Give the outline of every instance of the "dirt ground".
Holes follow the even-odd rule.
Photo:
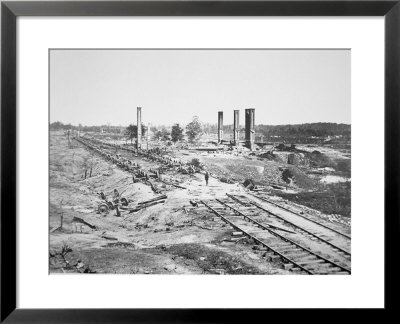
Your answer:
[[[69,143],[65,135],[60,132],[51,132],[50,137],[50,167],[49,268],[51,273],[72,273],[76,272],[93,273],[172,274],[292,274],[284,269],[280,260],[268,261],[263,257],[263,253],[254,249],[254,244],[245,240],[238,242],[232,239],[233,229],[211,213],[205,213],[203,209],[194,206],[189,202],[226,197],[226,193],[237,195],[245,195],[247,191],[239,182],[249,177],[276,177],[272,180],[281,183],[276,179],[279,169],[279,163],[272,161],[267,163],[253,158],[236,157],[220,155],[213,156],[179,152],[180,156],[184,156],[188,159],[198,157],[214,173],[226,172],[226,176],[235,179],[237,183],[227,183],[212,177],[206,187],[203,174],[183,175],[171,170],[166,172],[163,178],[187,188],[183,189],[157,182],[157,188],[168,197],[164,203],[154,205],[132,213],[122,210],[119,218],[113,209],[107,214],[98,213],[98,206],[103,202],[98,193],[102,192],[109,198],[115,189],[129,201],[129,207],[134,207],[142,202],[161,195],[153,192],[150,186],[140,182],[134,183],[129,173],[118,168],[73,140]],[[316,217],[320,217],[336,226],[348,228],[350,224],[345,222],[338,216],[332,217],[315,212]],[[139,157],[130,157],[131,160],[150,167],[154,162],[144,160]],[[293,203],[293,208],[304,208]]]

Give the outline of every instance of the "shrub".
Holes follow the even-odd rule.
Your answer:
[[[344,160],[339,160],[337,163],[337,171],[343,172],[346,173],[350,173],[351,171],[351,161],[349,158],[348,160],[342,159]]]
[[[189,164],[194,166],[196,167],[200,167],[201,164],[199,159],[197,158],[193,158],[190,162]]]

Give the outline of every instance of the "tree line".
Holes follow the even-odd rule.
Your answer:
[[[256,134],[264,136],[264,141],[292,141],[297,140],[304,141],[305,139],[335,137],[340,137],[345,141],[350,140],[351,136],[351,125],[346,124],[328,123],[305,123],[307,124],[287,125],[265,125],[261,124],[256,126]],[[182,128],[179,123],[175,123],[171,128],[164,126],[152,126],[149,131],[146,126],[142,124],[142,136],[146,136],[147,132],[151,131],[153,140],[169,141],[176,142],[184,140],[186,134],[189,142],[193,143],[197,142],[202,133],[217,133],[217,124],[205,123],[200,122],[199,117],[194,116],[192,121]],[[127,128],[119,127],[114,127],[109,125],[93,126],[84,126],[80,124],[76,126],[69,124],[64,124],[58,121],[50,124],[50,130],[65,130],[72,129],[79,130],[83,132],[99,132],[103,129],[110,133],[121,134],[131,141],[137,137],[137,126],[131,123]],[[225,133],[233,132],[233,125],[224,125],[223,129]],[[244,128],[242,126],[239,131],[244,132]]]
[[[154,133],[154,139],[164,141],[171,141],[175,143],[184,140],[184,131],[186,135],[189,142],[193,143],[197,142],[203,132],[202,124],[197,116],[194,116],[191,122],[186,125],[185,129],[181,127],[179,123],[177,123],[172,126],[170,132],[165,126],[160,129],[155,128],[153,131]]]
[[[110,124],[105,125],[93,126],[85,126],[81,124],[80,123],[77,127],[76,125],[72,125],[71,123],[65,124],[59,121],[58,121],[51,123],[49,127],[50,131],[71,130],[78,130],[84,132],[101,132],[102,129],[107,131],[109,133],[119,133],[122,128],[122,127],[111,126]]]
[[[266,136],[273,136],[288,137],[292,136],[309,137],[313,136],[316,137],[339,136],[351,136],[351,125],[346,124],[328,123],[305,123],[307,124],[285,125],[257,125],[255,130],[262,133]]]
[[[198,116],[194,116],[191,122],[186,125],[184,130],[179,123],[173,125],[170,130],[164,126],[158,127],[154,126],[150,127],[150,130],[143,124],[141,126],[141,130],[142,136],[146,136],[148,131],[152,131],[153,139],[167,141],[177,142],[183,140],[186,134],[189,142],[196,143],[203,132],[203,128]],[[61,122],[57,121],[50,124],[50,131],[71,130],[78,130],[84,132],[100,132],[105,129],[109,133],[121,133],[121,127],[114,127],[109,125],[93,126],[84,126],[80,124],[77,126],[70,124],[64,124]],[[137,136],[137,125],[131,124],[123,130],[122,135],[132,142]]]

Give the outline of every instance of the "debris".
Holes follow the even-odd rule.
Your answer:
[[[90,224],[82,219],[78,217],[75,216],[72,221],[74,223],[81,223],[86,225],[92,229],[97,229],[95,225]]]
[[[233,237],[229,240],[231,241],[238,242],[238,241],[243,239],[246,237]]]
[[[129,210],[129,214],[130,213],[136,212],[142,209],[156,205],[156,204],[165,203],[165,200],[159,200],[151,203],[139,205],[137,208],[131,209],[123,209],[125,210]]]
[[[285,190],[285,187],[280,186],[272,184],[270,184],[271,187],[275,189],[281,190]]]
[[[281,259],[281,257],[277,255],[274,255],[270,257],[270,261],[275,262],[279,262]]]
[[[103,203],[99,205],[98,208],[98,213],[103,214],[107,214],[109,212],[109,208],[107,204]]]
[[[109,240],[114,240],[118,241],[118,239],[114,237],[106,235],[101,235],[102,238]]]
[[[182,186],[181,186],[171,183],[165,181],[160,179],[160,181],[168,185],[169,185],[182,189],[188,189],[186,188]]]
[[[156,246],[156,247],[164,251],[168,249],[167,248],[164,244],[160,244],[162,245]]]
[[[53,228],[50,230],[50,233],[52,233],[56,231],[61,230],[61,226],[57,226]]]
[[[138,205],[145,204],[159,200],[163,199],[167,199],[167,196],[165,195],[161,195],[163,196],[156,197],[152,199],[145,201],[139,202]]]
[[[153,192],[158,193],[156,194],[161,193],[161,191],[155,187],[153,183],[149,180],[145,181],[149,184]],[[135,178],[134,181],[135,183]]]
[[[119,241],[117,242],[108,243],[102,247],[114,247],[135,248],[135,245],[132,243],[126,242],[122,242]]]
[[[198,203],[194,201],[191,200],[189,201],[192,206],[194,207],[198,207]]]
[[[173,271],[177,268],[176,267],[175,265],[168,265],[164,266],[164,269],[168,271]]]
[[[210,269],[207,271],[213,274],[225,275],[225,270],[223,269]]]
[[[85,266],[84,265],[82,262],[78,262],[76,266],[77,269],[79,269]]]
[[[208,227],[195,224],[195,226],[196,226],[202,229],[208,230],[212,230],[214,228],[211,226]]]
[[[242,242],[241,241],[246,239],[246,237],[243,237],[239,238],[237,240],[235,239],[236,240],[235,244],[240,243],[238,242]],[[234,238],[232,238],[231,241],[234,241]],[[245,240],[244,243],[246,242]]]
[[[243,184],[243,185],[246,189],[253,190],[255,187],[255,183],[250,179],[246,179]]]
[[[231,236],[232,235],[233,236],[243,236],[243,232],[239,232],[241,231],[237,232],[232,232]]]

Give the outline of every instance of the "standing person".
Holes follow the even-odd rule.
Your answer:
[[[206,170],[205,176],[206,186],[208,186],[209,174],[208,170],[207,172]]]
[[[114,191],[113,198],[115,203],[118,203],[120,196],[120,195],[117,189],[114,189]]]
[[[116,215],[118,217],[122,216],[121,215],[119,209],[120,194],[117,189],[114,189],[113,198],[114,200],[113,201],[115,205]]]

